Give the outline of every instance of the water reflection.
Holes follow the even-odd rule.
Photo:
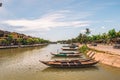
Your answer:
[[[42,46],[40,47],[34,47],[24,48],[20,48],[8,49],[4,49],[0,50],[0,64],[7,62],[13,61],[17,61],[20,60],[18,61],[23,60],[25,54],[26,56],[28,52],[28,55],[35,51],[36,50],[38,50],[46,46]]]
[[[27,48],[29,47],[23,48],[19,48],[5,49],[0,49],[0,58],[1,58],[8,56],[6,57],[10,56],[8,57],[12,56],[11,57],[16,55],[20,55],[18,54],[23,53],[29,51],[30,53],[30,51],[39,49],[44,47],[46,46],[42,46],[38,47],[31,47]]]
[[[100,69],[96,66],[90,66],[92,67],[80,68],[58,68],[52,67],[48,67],[41,71],[44,72],[77,72],[82,71],[80,72],[89,71],[93,71],[98,70]]]
[[[115,67],[111,66],[107,66],[104,64],[100,64],[101,67],[105,69],[103,70],[105,70],[111,73],[117,73],[115,74],[120,75],[120,71],[119,73],[120,69],[120,68]]]

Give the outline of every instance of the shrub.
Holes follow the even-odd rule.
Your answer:
[[[78,50],[82,53],[88,53],[86,52],[90,49],[86,46],[88,45],[84,45]]]

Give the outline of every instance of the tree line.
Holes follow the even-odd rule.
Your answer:
[[[116,31],[115,29],[112,29],[105,33],[94,35],[90,35],[91,32],[89,28],[86,28],[85,33],[81,33],[76,37],[71,39],[59,41],[57,42],[68,43],[74,43],[78,42],[82,44],[82,43],[86,43],[84,44],[89,43],[102,43],[107,44],[120,43],[120,31]]]
[[[36,44],[49,43],[49,40],[45,40],[41,38],[31,38],[33,37],[27,38],[20,38],[14,39],[12,35],[8,35],[8,37],[4,39],[0,39],[0,45],[4,46],[11,45],[31,45]]]

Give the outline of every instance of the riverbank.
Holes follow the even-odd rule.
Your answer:
[[[7,49],[16,48],[20,48],[31,47],[44,46],[49,44],[34,44],[32,45],[18,45],[6,46],[0,46],[0,49]]]
[[[104,45],[98,44],[97,46],[93,46],[87,45],[89,48],[101,51],[111,54],[113,54],[120,55],[120,49],[116,49],[112,47],[114,46],[108,45]]]
[[[119,49],[115,49],[111,46],[106,45],[102,45],[92,46],[88,45],[89,49],[91,49],[87,52],[87,56],[90,58],[92,58],[100,62],[101,63],[115,67],[116,67],[120,68],[120,50]]]

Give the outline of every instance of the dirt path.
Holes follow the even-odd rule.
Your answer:
[[[114,49],[113,46],[105,45],[99,45],[99,44],[96,46],[92,46],[88,45],[88,47],[98,50],[108,52],[108,53],[120,55],[120,49]]]

